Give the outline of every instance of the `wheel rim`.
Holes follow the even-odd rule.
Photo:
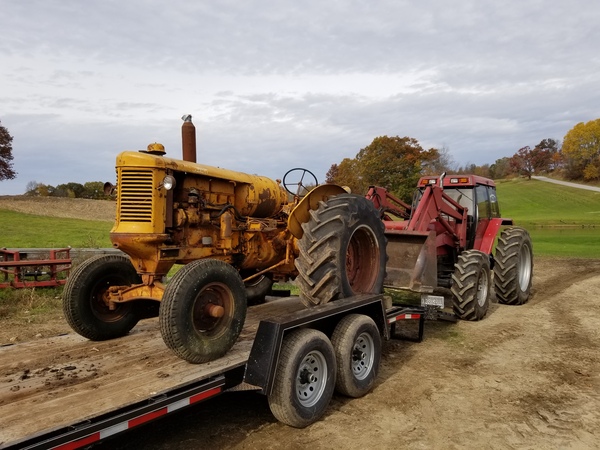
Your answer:
[[[525,244],[521,248],[519,254],[519,261],[518,266],[519,270],[518,277],[519,286],[522,291],[526,291],[529,287],[531,276],[531,252],[529,246]]]
[[[479,276],[478,284],[477,289],[477,301],[479,305],[483,307],[485,304],[488,296],[489,282],[488,275],[486,271],[482,270]]]
[[[106,323],[117,322],[130,313],[132,306],[132,302],[121,303],[117,303],[115,309],[111,310],[109,307],[109,288],[116,286],[121,286],[131,284],[126,280],[119,276],[110,275],[99,278],[91,289],[90,302],[91,310],[95,317]]]
[[[327,380],[327,373],[328,369],[325,357],[321,352],[315,350],[309,353],[305,356],[300,364],[295,381],[296,393],[300,404],[305,407],[311,407],[317,403],[321,397],[325,389]]]
[[[224,283],[209,283],[198,294],[194,301],[191,313],[193,326],[196,332],[205,336],[215,336],[227,330],[230,325],[231,319],[233,314],[234,300],[230,290]],[[217,318],[219,308],[223,308],[223,314]]]
[[[380,272],[380,250],[375,236],[372,230],[365,225],[356,229],[349,241],[347,250],[346,261],[346,272],[348,280],[353,292],[358,293],[367,293],[371,292]]]
[[[352,370],[356,379],[361,380],[367,378],[371,371],[374,363],[375,353],[375,345],[372,336],[368,333],[364,332],[357,337],[352,350]]]

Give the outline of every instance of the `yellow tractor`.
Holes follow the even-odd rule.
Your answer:
[[[179,357],[194,363],[206,362],[224,355],[236,341],[242,329],[248,304],[262,301],[275,281],[296,279],[302,301],[309,307],[360,293],[382,293],[386,259],[384,226],[372,202],[362,196],[350,194],[338,185],[319,185],[313,174],[306,169],[291,169],[280,181],[196,163],[196,131],[190,116],[184,116],[182,130],[183,159],[168,158],[162,144],[150,144],[145,151],[126,151],[119,154],[116,161],[117,185],[107,184],[107,191],[116,191],[116,221],[109,235],[114,247],[125,253],[98,256],[85,261],[72,272],[64,291],[64,310],[67,321],[76,332],[90,340],[106,340],[126,335],[140,319],[158,314],[162,339]],[[167,275],[175,264],[184,265],[165,283]]]

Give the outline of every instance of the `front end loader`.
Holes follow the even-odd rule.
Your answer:
[[[533,255],[531,238],[525,229],[514,226],[512,219],[501,218],[494,181],[475,175],[444,175],[437,177],[424,177],[420,180],[411,206],[391,196],[384,188],[371,187],[367,196],[377,207],[385,225],[387,244],[387,275],[384,283],[386,287],[420,293],[422,305],[450,309],[461,320],[481,320],[488,312],[493,284],[499,303],[520,305],[526,302],[530,295],[533,270]]]

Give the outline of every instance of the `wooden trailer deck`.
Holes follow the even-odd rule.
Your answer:
[[[207,379],[244,365],[248,358],[259,322],[304,309],[297,297],[272,300],[262,305],[249,308],[245,326],[237,343],[224,357],[209,363],[194,365],[178,358],[166,347],[161,338],[157,319],[142,320],[127,337],[99,342],[90,341],[74,333],[0,348],[0,448],[30,436],[42,434],[81,422],[92,417],[113,411],[199,380]]]

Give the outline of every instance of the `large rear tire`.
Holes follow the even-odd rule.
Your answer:
[[[66,320],[73,330],[85,338],[96,341],[112,339],[126,335],[138,323],[139,317],[136,311],[136,305],[132,302],[117,304],[114,310],[110,310],[107,301],[109,288],[115,286],[128,286],[141,283],[141,279],[132,265],[128,257],[117,255],[102,255],[87,259],[72,272],[68,279],[63,292],[63,310]]]
[[[334,350],[331,343],[325,334],[317,330],[309,329],[297,329],[286,336],[283,342],[276,371],[273,389],[268,398],[269,407],[276,418],[283,423],[293,427],[300,428],[306,427],[320,418],[328,406],[333,394],[336,376],[336,367]]]
[[[336,390],[340,393],[349,397],[358,398],[368,393],[373,387],[378,373],[381,356],[381,337],[378,328],[373,320],[368,316],[360,314],[350,314],[341,319],[332,335],[331,341],[335,351],[337,364],[337,371]]]
[[[524,228],[512,227],[504,230],[499,237],[495,255],[494,280],[496,295],[500,303],[512,305],[523,305],[529,298],[532,284],[533,266],[532,242],[529,234]]]
[[[460,319],[474,321],[482,319],[486,314],[489,308],[490,302],[490,292],[491,282],[489,256],[482,252],[477,250],[467,250],[460,255],[456,264],[452,279],[453,308],[455,313]]]
[[[204,363],[221,357],[233,346],[241,332],[245,320],[247,307],[245,286],[237,270],[225,262],[211,259],[201,259],[188,264],[176,273],[167,286],[163,295],[159,315],[160,330],[165,344],[177,355],[183,359],[192,363]]]
[[[317,209],[310,211],[310,220],[302,225],[303,235],[299,242],[300,256],[294,261],[298,272],[297,283],[303,303],[308,306],[323,304],[336,299],[343,298],[362,293],[381,293],[383,289],[383,281],[385,276],[386,254],[386,242],[384,234],[384,226],[377,211],[371,202],[361,196],[349,194],[340,194],[324,202],[320,202]]]

